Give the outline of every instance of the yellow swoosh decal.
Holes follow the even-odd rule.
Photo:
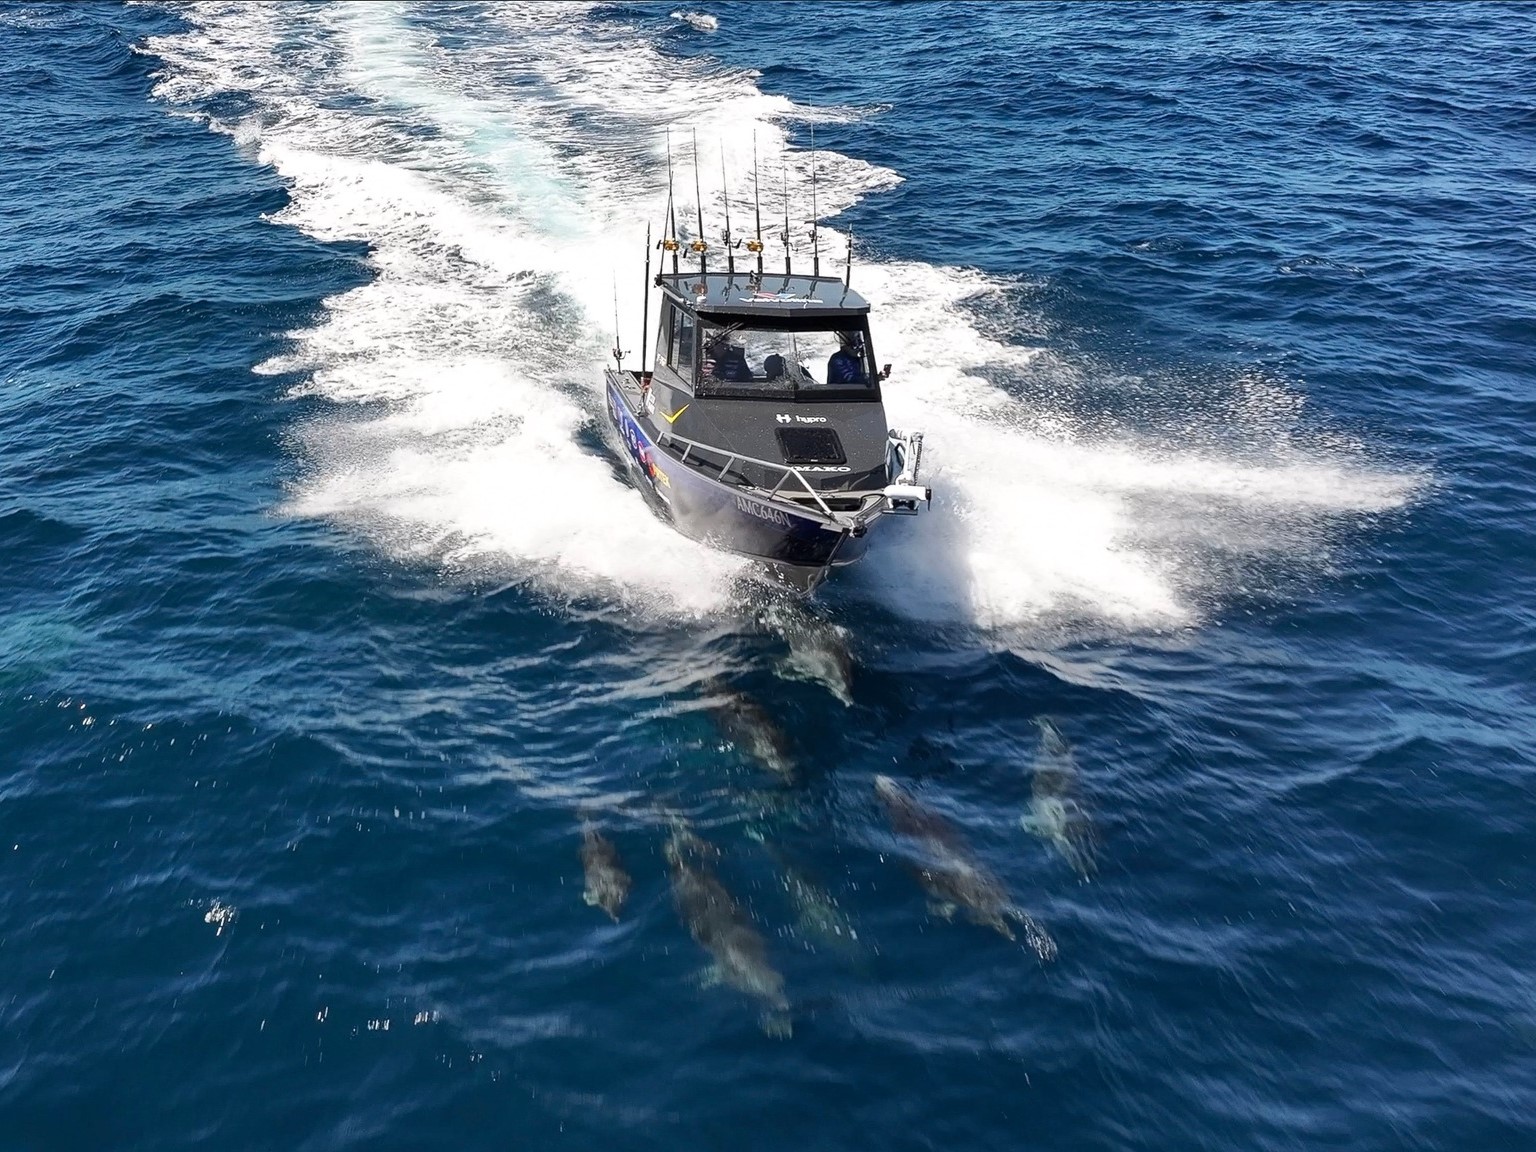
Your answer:
[[[675,424],[676,420],[685,412],[690,405],[686,404],[679,409],[674,413],[670,414],[664,413],[660,414],[667,420],[669,424]]]

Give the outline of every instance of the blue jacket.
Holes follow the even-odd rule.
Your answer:
[[[840,348],[828,361],[827,384],[865,384],[865,375],[861,357],[845,348]]]

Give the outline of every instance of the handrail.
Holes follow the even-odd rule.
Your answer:
[[[770,469],[778,469],[781,474],[779,480],[768,493],[769,498],[776,497],[790,474],[795,477],[829,519],[841,523],[843,519],[831,510],[822,497],[811,485],[799,469],[789,465],[755,458],[682,437],[667,431],[661,431],[657,438],[658,447],[670,442],[684,444],[685,448],[680,460],[687,464],[689,455],[694,448],[726,457],[726,463],[719,467],[719,476],[722,481],[737,461]]]

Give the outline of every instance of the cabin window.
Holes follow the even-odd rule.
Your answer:
[[[677,320],[677,310],[668,304],[664,306],[661,313],[659,329],[657,337],[657,362],[671,366],[673,362],[672,351]]]
[[[703,330],[702,350],[697,389],[700,396],[758,397],[803,400],[827,399],[852,400],[880,398],[868,338],[863,328],[842,330],[811,328],[794,330],[726,324],[706,324]]]
[[[672,331],[668,363],[686,380],[691,378],[694,358],[695,318],[682,309],[674,307],[672,311]]]

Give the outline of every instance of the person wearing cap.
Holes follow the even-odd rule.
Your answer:
[[[841,384],[866,384],[862,352],[862,341],[858,332],[846,331],[837,333],[840,348],[829,358],[827,369],[827,381],[828,385]]]
[[[705,375],[711,375],[722,381],[750,381],[752,377],[751,369],[745,357],[745,350],[741,346],[730,343],[728,339],[721,337],[712,342],[706,350],[709,358],[704,365]]]

